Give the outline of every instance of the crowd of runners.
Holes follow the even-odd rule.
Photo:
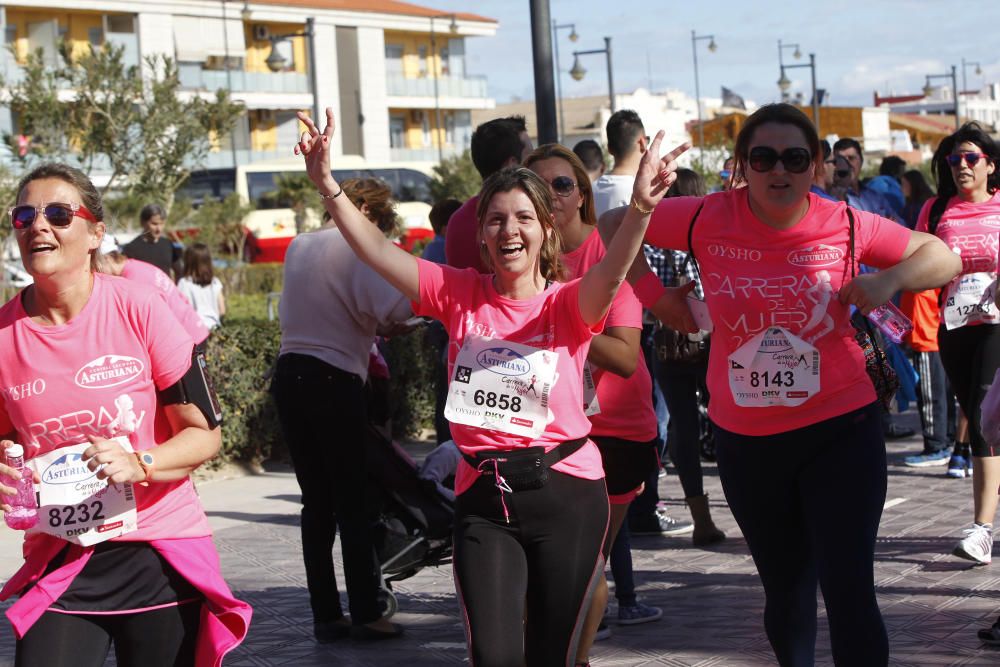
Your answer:
[[[722,173],[722,189],[708,194],[700,175],[677,164],[689,145],[667,149],[632,110],[614,113],[607,126],[610,171],[598,145],[531,145],[522,118],[499,118],[475,129],[471,157],[484,182],[475,198],[442,203],[432,212],[438,237],[420,259],[393,243],[389,190],[377,181],[336,182],[332,110],[323,123],[299,113],[305,131],[296,146],[327,213],[322,229],[298,236],[289,248],[281,306],[282,344],[272,388],[303,496],[302,541],[315,639],[391,640],[405,629],[383,617],[364,478],[368,406],[364,398],[376,334],[407,330],[416,316],[433,319],[439,360],[438,438],[454,476],[453,569],[471,665],[588,666],[591,643],[604,636],[610,562],[621,624],[656,621],[664,612],[639,601],[631,578],[630,533],[689,533],[698,548],[727,539],[713,523],[702,481],[701,456],[715,457],[726,500],[753,557],[765,593],[764,628],[779,665],[804,666],[814,662],[820,586],[836,665],[888,665],[890,648],[874,588],[874,548],[887,487],[885,440],[902,434],[890,411],[901,360],[919,373],[915,388],[925,445],[906,465],[946,465],[950,476],[971,477],[975,513],[953,553],[979,563],[990,563],[1000,478],[1000,397],[991,390],[1000,362],[1000,314],[996,302],[1000,194],[999,149],[987,133],[970,123],[941,143],[932,160],[937,194],[890,159],[877,177],[862,181],[863,150],[854,140],[822,141],[808,117],[791,105],[774,103],[748,116]],[[210,275],[196,272],[197,293],[137,261],[100,251],[106,230],[100,196],[83,174],[62,165],[44,165],[23,177],[9,219],[32,283],[0,310],[0,430],[5,448],[22,445],[40,492],[42,513],[25,540],[25,564],[6,584],[0,597],[20,596],[7,612],[17,636],[17,665],[101,665],[113,643],[120,665],[215,665],[247,635],[251,609],[229,592],[189,474],[219,450],[219,416],[202,347],[217,319],[194,317],[188,302],[225,308]],[[691,521],[668,516],[656,507],[659,467],[667,455],[676,467]],[[349,616],[342,609],[331,556],[336,532],[341,533]],[[903,343],[881,313],[897,302],[913,327]],[[3,510],[10,512],[19,472],[1,463]],[[1000,644],[1000,626],[979,635]]]

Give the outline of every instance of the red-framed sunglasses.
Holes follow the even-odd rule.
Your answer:
[[[984,159],[988,160],[988,156],[981,152],[963,152],[963,153],[948,154],[945,159],[951,167],[959,167],[963,159],[968,167],[972,168],[977,164],[980,159]]]
[[[95,216],[82,204],[75,204],[55,202],[51,202],[39,207],[28,205],[19,205],[11,208],[8,213],[14,229],[22,230],[31,226],[39,214],[43,215],[50,224],[56,227],[68,227],[75,216],[79,216],[91,222],[98,222]]]

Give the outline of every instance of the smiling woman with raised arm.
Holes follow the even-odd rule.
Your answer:
[[[121,666],[217,665],[245,636],[250,618],[250,606],[233,598],[221,575],[208,521],[189,475],[218,452],[221,442],[218,407],[195,343],[155,289],[137,282],[96,272],[104,226],[101,196],[84,174],[64,164],[41,165],[22,178],[9,217],[25,269],[35,281],[0,309],[0,386],[26,389],[0,391],[0,446],[22,445],[39,484],[39,523],[24,538],[25,563],[4,586],[0,599],[21,595],[7,611],[17,638],[15,665],[94,667],[104,664],[112,643]],[[13,489],[0,484],[1,509],[8,511]],[[0,464],[0,475],[10,476],[12,470]]]
[[[455,577],[466,624],[472,666],[573,665],[579,626],[589,605],[590,590],[603,565],[600,552],[607,525],[608,503],[599,451],[587,437],[591,425],[584,414],[581,375],[593,335],[602,330],[606,314],[641,243],[650,213],[674,179],[674,153],[659,161],[648,154],[636,179],[633,206],[605,256],[579,279],[560,283],[559,236],[554,227],[548,185],[528,169],[505,169],[485,181],[478,205],[480,251],[494,274],[460,270],[423,261],[398,248],[375,230],[346,199],[331,174],[330,139],[333,135],[333,111],[327,110],[327,127],[322,134],[305,114],[298,116],[308,128],[295,150],[305,154],[307,171],[323,197],[326,208],[358,256],[413,300],[414,312],[441,320],[449,334],[449,394],[446,409],[455,441],[464,456],[456,476]]]
[[[735,178],[746,178],[747,187],[707,196],[668,198],[658,204],[646,236],[647,243],[676,250],[691,249],[698,264],[714,331],[708,369],[709,415],[715,425],[718,467],[726,498],[750,548],[766,593],[765,628],[780,665],[800,667],[814,664],[817,580],[824,594],[835,665],[884,667],[888,661],[888,642],[874,590],[874,545],[886,492],[887,474],[878,403],[849,315],[850,304],[867,313],[900,290],[919,290],[943,285],[960,271],[960,261],[939,239],[809,193],[815,170],[823,168],[819,139],[811,120],[793,106],[778,104],[764,106],[747,119],[735,143]],[[640,254],[630,274],[640,299],[658,314],[691,331],[690,315],[676,291],[667,294]],[[856,262],[885,269],[877,273],[854,276]],[[621,213],[608,212],[601,224],[610,232]]]

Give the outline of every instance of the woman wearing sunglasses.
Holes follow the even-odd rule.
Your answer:
[[[494,273],[455,269],[418,259],[391,243],[371,226],[345,197],[331,174],[332,109],[327,109],[327,125],[322,135],[309,116],[298,114],[308,129],[295,149],[305,155],[307,172],[324,198],[324,205],[357,255],[413,301],[414,312],[441,320],[449,334],[450,387],[446,410],[454,439],[463,454],[456,476],[454,573],[465,622],[472,666],[573,665],[581,622],[589,607],[589,592],[602,564],[600,552],[607,526],[608,501],[599,451],[587,438],[591,426],[583,411],[582,372],[593,335],[602,330],[607,312],[641,242],[649,213],[673,180],[675,153],[660,161],[647,154],[641,165],[633,194],[638,208],[626,217],[620,237],[610,245],[604,258],[578,280],[560,283],[559,235],[553,224],[548,184],[526,168],[505,168],[484,182],[477,209],[481,256]]]
[[[590,436],[601,452],[610,504],[610,521],[602,552],[605,561],[625,518],[629,505],[658,466],[657,423],[652,403],[652,382],[641,352],[642,308],[629,286],[625,285],[618,292],[610,307],[603,332],[593,337],[588,357],[585,395],[591,427]],[[591,183],[581,162],[570,150],[558,144],[546,144],[535,149],[522,163],[548,183],[553,197],[554,222],[562,241],[561,261],[567,269],[565,279],[581,277],[605,255],[605,247],[596,229],[595,207]],[[608,597],[607,579],[600,576],[577,655],[577,664],[586,664],[590,647],[603,616]],[[662,611],[639,603],[633,599],[631,605],[619,604],[619,619],[627,624],[652,620],[661,617]]]
[[[747,119],[735,143],[735,176],[745,178],[748,187],[698,198],[666,198],[657,205],[645,241],[671,250],[693,248],[714,330],[708,370],[709,414],[715,426],[718,468],[726,498],[753,555],[766,594],[765,627],[779,664],[798,667],[814,664],[817,581],[824,595],[835,665],[887,665],[889,643],[874,592],[874,545],[886,491],[887,473],[878,402],[848,315],[851,304],[867,313],[901,289],[916,290],[942,285],[959,272],[959,260],[938,240],[865,212],[853,211],[856,261],[885,269],[851,279],[851,223],[844,204],[828,201],[808,192],[816,171],[824,167],[818,135],[810,120],[792,105],[765,105]],[[632,273],[639,298],[670,321],[689,320],[690,314],[671,317],[670,311],[684,308],[674,294],[667,294],[640,256]],[[678,325],[693,332],[691,321]]]
[[[953,551],[954,555],[982,564],[990,563],[993,541],[992,523],[998,504],[997,488],[1000,484],[1000,449],[987,444],[982,435],[980,405],[1000,363],[1000,312],[996,307],[998,238],[1000,231],[1000,174],[997,170],[1000,150],[992,139],[978,124],[969,123],[942,141],[934,154],[932,168],[936,181],[938,196],[926,202],[918,218],[916,229],[935,234],[962,259],[962,274],[941,290],[941,323],[938,338],[941,359],[950,384],[969,423],[969,438],[973,471],[974,521]],[[956,447],[953,457],[968,459],[970,453]]]
[[[39,523],[24,540],[25,565],[4,585],[0,599],[21,595],[7,611],[17,638],[16,665],[102,666],[113,642],[119,665],[216,664],[245,637],[251,608],[234,599],[222,578],[208,523],[188,474],[217,453],[221,438],[214,412],[194,395],[203,377],[192,361],[194,342],[154,289],[98,272],[99,249],[105,229],[100,195],[84,174],[65,165],[51,164],[36,168],[22,179],[9,216],[26,270],[35,280],[0,310],[0,385],[10,388],[0,393],[0,446],[23,445],[40,493]],[[0,484],[0,508],[9,512],[12,489]],[[0,474],[10,476],[14,471],[0,464]]]

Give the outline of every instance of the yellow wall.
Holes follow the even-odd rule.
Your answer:
[[[424,148],[423,122],[414,120],[412,112],[422,110],[402,109],[389,109],[390,115],[401,115],[405,118],[404,135],[404,148]],[[444,128],[437,128],[434,109],[424,109],[423,112],[429,122],[431,146],[447,145]],[[446,117],[447,111],[442,110],[442,125],[446,124]]]
[[[273,113],[266,110],[249,110],[248,113],[250,128],[250,136],[251,150],[256,151],[274,151],[278,149],[277,142],[277,131],[275,119]]]
[[[60,29],[66,29],[65,37],[70,41],[73,57],[76,58],[86,53],[90,44],[88,31],[93,28],[101,28],[103,13],[87,12],[58,12],[38,10],[8,9],[6,13],[7,24],[16,27],[16,39],[14,47],[18,64],[24,64],[29,51],[28,40],[28,24],[48,21],[57,20]]]
[[[447,21],[436,22],[436,45],[434,49],[431,48],[431,39],[429,33],[410,33],[385,31],[385,44],[403,45],[403,73],[405,78],[421,78],[420,65],[419,46],[425,47],[427,55],[427,72],[422,76],[431,76],[436,69],[438,76],[443,76],[441,69],[440,49],[447,47],[449,38]]]
[[[270,73],[265,61],[271,50],[271,40],[254,40],[253,35],[253,25],[263,25],[267,27],[271,35],[291,34],[300,33],[306,29],[304,25],[269,23],[262,23],[255,21],[244,23],[245,39],[247,49],[245,63],[245,71]],[[290,40],[293,46],[294,60],[294,71],[302,74],[307,73],[307,60],[308,56],[304,37],[295,37]]]

